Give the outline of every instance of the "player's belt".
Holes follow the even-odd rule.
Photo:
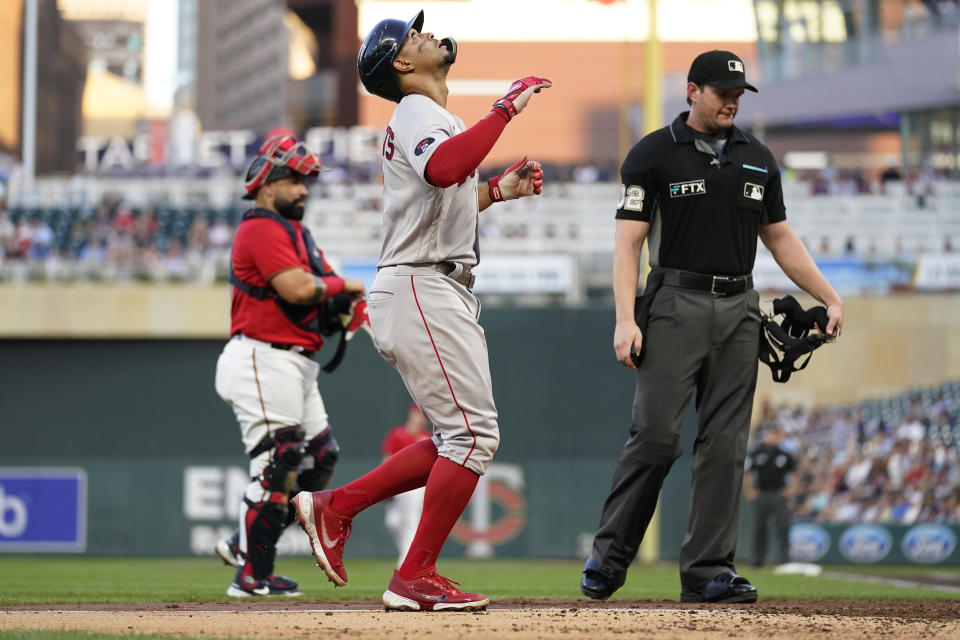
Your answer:
[[[280,343],[270,343],[270,346],[275,349],[291,351],[299,354],[307,358],[312,358],[318,352],[314,350],[309,350],[299,345]]]
[[[719,296],[723,296],[742,293],[753,288],[753,281],[752,274],[737,276],[726,276],[702,274],[674,269],[657,269],[664,273],[663,285],[665,285],[707,292]]]
[[[449,261],[442,261],[435,264],[434,267],[437,271],[451,278],[469,289],[473,288],[476,277],[472,272],[469,266]]]
[[[295,352],[307,358],[312,358],[318,352],[315,350],[309,350],[300,345],[281,343],[267,343],[250,337],[238,332],[232,336],[232,339],[237,339],[241,338],[265,345],[267,345],[275,349]]]

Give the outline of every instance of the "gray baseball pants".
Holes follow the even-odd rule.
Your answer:
[[[739,530],[739,504],[752,405],[757,376],[760,327],[759,297],[755,290],[727,296],[663,285],[653,301],[645,335],[646,355],[638,371],[630,435],[616,466],[611,491],[604,505],[591,555],[603,566],[625,571],[634,558],[655,509],[664,478],[682,450],[678,435],[685,409],[696,389],[697,437],[694,443],[688,531],[681,548],[679,567],[683,590],[695,589],[720,573],[732,571]]]
[[[440,455],[483,475],[499,445],[498,415],[494,402],[488,355],[484,332],[478,322],[480,301],[463,285],[427,266],[420,267],[401,265],[379,269],[367,298],[369,314],[377,348],[383,358],[399,372],[411,396],[434,427],[433,439]]]

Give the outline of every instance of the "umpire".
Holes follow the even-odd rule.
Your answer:
[[[614,347],[618,361],[638,373],[629,437],[615,468],[611,492],[605,502],[591,554],[582,570],[581,591],[591,598],[606,599],[621,586],[653,514],[664,479],[681,452],[678,434],[684,412],[695,390],[698,434],[694,443],[688,530],[680,551],[681,602],[755,602],[758,591],[734,570],[741,486],[757,372],[761,317],[752,275],[758,235],[791,280],[827,307],[827,333],[836,340],[842,328],[842,300],[823,276],[786,220],[779,169],[769,149],[733,124],[743,91],[756,89],[746,81],[743,61],[733,53],[715,50],[701,54],[691,63],[686,90],[690,110],[679,115],[670,125],[648,135],[632,148],[621,167],[622,191],[617,213],[613,274],[616,315]],[[648,239],[651,270],[643,296],[635,301],[643,240]]]
[[[772,518],[778,543],[776,560],[779,565],[789,561],[789,532],[791,515],[784,492],[788,480],[797,468],[794,456],[780,446],[783,434],[777,425],[771,424],[762,429],[762,442],[748,453],[746,460],[746,472],[744,478],[744,491],[748,500],[754,502],[754,529],[752,563],[756,567],[763,566],[766,554],[768,534],[768,523]]]

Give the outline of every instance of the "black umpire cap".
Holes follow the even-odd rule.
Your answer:
[[[690,68],[687,80],[698,85],[707,84],[719,89],[732,89],[743,88],[755,92],[759,91],[753,86],[746,82],[744,65],[740,57],[730,51],[712,50],[701,54],[695,58]]]

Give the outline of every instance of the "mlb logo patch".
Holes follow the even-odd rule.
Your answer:
[[[728,60],[728,70],[735,72],[744,73],[744,68],[742,62],[738,60]]]
[[[744,186],[744,196],[747,198],[758,201],[763,201],[764,187],[756,184],[747,182]]]
[[[424,139],[417,143],[416,147],[414,152],[416,156],[422,155],[425,151],[435,140],[432,136]]]

